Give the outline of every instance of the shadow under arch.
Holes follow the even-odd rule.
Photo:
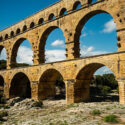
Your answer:
[[[3,76],[0,75],[0,92],[2,92],[3,94],[4,88],[4,80]]]
[[[16,59],[18,50],[22,42],[23,44],[23,41],[28,40],[29,44],[30,43],[32,50],[33,53],[33,48],[31,42],[26,38],[21,38],[17,40],[13,45],[11,53],[11,60],[10,58],[11,68],[17,67],[16,66]]]
[[[109,14],[114,20],[114,18],[111,13],[108,12],[104,10],[96,10],[88,12],[85,16],[81,18],[76,26],[74,37],[74,41],[76,45],[79,45],[80,38],[81,32],[84,26],[90,18],[94,17],[96,15],[106,13],[104,14]],[[79,52],[80,48],[81,47],[77,47],[76,52],[77,54],[78,52],[80,57],[80,50]],[[117,24],[116,25],[117,27]]]
[[[74,86],[75,86],[74,94],[75,98],[75,102],[88,101],[90,100],[90,83],[92,79],[95,72],[99,69],[104,66],[109,67],[105,65],[100,63],[91,63],[89,64],[88,64],[85,66],[77,73],[76,78],[76,82]]]
[[[63,30],[59,27],[57,26],[51,26],[47,28],[42,34],[40,38],[39,47],[39,63],[45,63],[46,59],[45,58],[45,48],[46,42],[50,33],[54,30],[59,28],[62,32],[64,34]],[[64,35],[64,37],[65,37],[65,36]]]
[[[27,98],[31,98],[31,86],[30,81],[28,77],[25,73],[21,72],[17,73],[13,76],[13,77],[11,81],[9,92],[9,97],[11,98],[18,97]]]
[[[48,70],[44,71],[39,80],[38,91],[38,98],[41,99],[46,99],[48,97],[54,97],[52,98],[57,100],[60,99],[65,99],[65,83],[63,81],[63,77],[60,72],[55,69],[46,69]]]

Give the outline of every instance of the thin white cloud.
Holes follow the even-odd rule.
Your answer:
[[[32,59],[33,61],[33,54],[32,49],[25,46],[20,46],[17,54],[17,62],[20,63],[26,63],[32,65],[33,63]]]
[[[92,46],[88,47],[86,46],[82,46],[80,52],[82,57],[89,56],[97,55],[107,53],[106,51],[96,51],[94,47]]]
[[[45,55],[46,53],[46,62],[51,62],[65,60],[66,59],[65,54],[65,50],[46,50]]]
[[[0,60],[6,60],[6,53],[5,48],[3,48],[0,55]]]
[[[64,46],[65,45],[63,40],[57,40],[55,41],[50,45],[54,47],[59,47],[63,48]]]
[[[106,23],[105,22],[104,28],[102,32],[105,33],[110,33],[116,30],[116,25],[113,20],[113,19],[109,21]]]
[[[82,37],[86,37],[87,35],[88,34],[84,32],[81,36]]]
[[[101,68],[96,71],[94,75],[100,75],[114,73],[107,67],[105,66]]]

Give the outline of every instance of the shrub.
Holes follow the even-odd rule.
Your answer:
[[[108,94],[111,90],[112,89],[108,86],[98,85],[100,86],[98,86],[100,90],[102,95],[104,95]]]
[[[3,121],[3,117],[8,116],[8,112],[6,111],[0,111],[0,121]]]
[[[117,123],[118,122],[115,115],[111,114],[112,115],[105,116],[104,119],[105,122]]]
[[[33,103],[32,106],[33,107],[42,107],[43,106],[43,102],[41,101],[37,101]]]
[[[3,95],[3,97],[1,97],[0,102],[1,104],[5,104],[6,103],[6,99]]]
[[[91,114],[94,115],[100,115],[101,113],[101,111],[96,109],[92,111]]]

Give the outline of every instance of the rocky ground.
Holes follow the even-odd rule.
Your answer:
[[[33,107],[34,101],[30,99],[27,99],[23,100],[17,97],[17,98],[9,100],[7,106],[3,108],[0,109],[0,112],[7,111],[8,115],[8,116],[3,117],[3,118],[0,123],[0,124],[7,125],[110,125],[111,123],[104,122],[104,117],[108,115],[113,114],[117,116],[118,123],[114,123],[117,125],[125,125],[125,105],[121,105],[117,102],[102,102],[78,103],[67,105],[65,104],[65,100],[47,100],[43,101],[43,106],[41,107]],[[97,114],[92,114],[93,110],[97,110],[96,109],[100,111],[100,113],[96,115]]]

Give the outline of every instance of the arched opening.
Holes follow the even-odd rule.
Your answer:
[[[32,28],[36,25],[35,24],[33,21],[30,25],[30,28]]]
[[[27,26],[25,24],[23,27],[23,32],[25,32],[27,30]]]
[[[18,28],[16,32],[16,34],[20,34],[20,29]]]
[[[0,93],[3,93],[4,89],[4,79],[0,74]]]
[[[17,40],[13,47],[12,52],[11,59],[11,63],[12,67],[11,65],[12,68],[16,67],[20,67],[32,65],[33,63],[33,54],[31,45],[29,41],[25,38],[19,38],[21,39]]]
[[[117,42],[116,35],[117,37],[116,29],[116,25],[113,20],[112,16],[106,12],[105,11],[97,10],[98,11],[93,11],[89,13],[80,20],[76,28],[76,32],[74,37],[75,43],[78,47],[77,48],[76,53],[80,53],[81,55],[81,57],[96,55],[113,52],[116,52],[117,50]],[[79,44],[80,42],[80,47],[78,46]]]
[[[53,13],[51,15],[50,13],[48,20],[50,21],[55,19],[55,17]]]
[[[63,82],[63,78],[62,76],[57,70],[53,69],[49,69],[43,73],[40,79],[39,84],[38,91],[38,95],[39,99],[45,99],[49,98],[57,100],[61,99],[65,99],[65,83]]]
[[[118,90],[118,84],[112,71],[110,70],[109,74],[105,74],[104,69],[103,70],[98,72],[98,76],[96,71],[105,66],[104,65],[99,63],[91,63],[81,69],[78,74],[76,78],[77,80],[75,86],[76,87],[75,92],[76,97],[76,102],[83,101],[90,101],[94,102],[107,101],[117,101],[119,100],[118,93],[117,88]],[[105,69],[109,71],[109,70],[106,66]]]
[[[100,1],[104,1],[102,0],[88,0],[89,5],[90,4],[93,4]]]
[[[9,93],[10,98],[18,97],[27,98],[31,98],[31,87],[29,78],[23,73],[21,72],[19,73],[17,73],[13,78],[11,82],[11,84],[10,88]]]
[[[14,31],[11,31],[10,36],[13,37],[14,35]]]
[[[73,6],[73,10],[77,10],[81,8],[81,3],[78,1],[76,1]]]
[[[39,46],[39,60],[40,58],[39,62],[42,63],[47,62],[51,62],[64,60],[66,59],[65,52],[66,54],[65,49],[65,38],[63,33],[61,29],[55,26],[51,26],[53,27],[49,27],[42,35]]]
[[[40,18],[38,22],[39,26],[40,25],[44,24],[44,19],[42,18]]]
[[[5,35],[5,40],[8,39],[8,34]]]
[[[4,40],[3,39],[2,35],[0,38],[0,41]]]
[[[67,12],[66,8],[62,8],[60,12],[60,16],[63,16],[67,14]]]
[[[5,46],[0,46],[0,70],[6,69],[6,57],[7,59],[6,51],[4,47]]]

